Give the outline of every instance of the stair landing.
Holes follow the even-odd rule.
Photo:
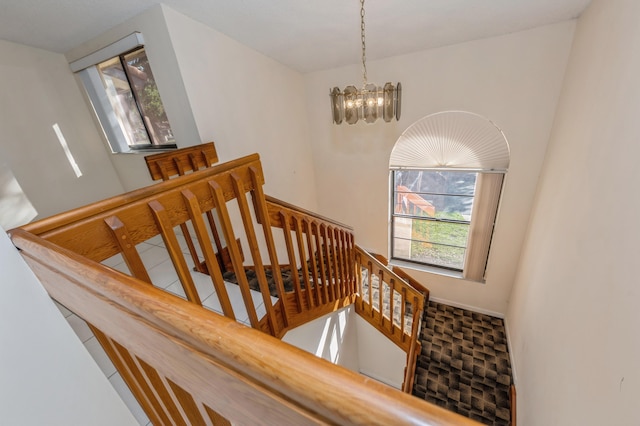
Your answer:
[[[512,376],[504,323],[502,319],[430,301],[424,312],[421,334],[422,349],[418,359],[413,394],[427,401],[485,424],[494,425],[510,425],[510,408],[509,389],[512,382]]]

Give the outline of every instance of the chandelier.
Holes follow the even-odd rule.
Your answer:
[[[401,108],[401,84],[394,85],[388,82],[382,87],[367,82],[365,27],[364,16],[365,18],[364,0],[361,0],[360,16],[361,20],[361,44],[363,81],[362,88],[358,89],[352,85],[346,87],[342,93],[337,86],[330,90],[332,115],[334,124],[341,124],[344,120],[349,124],[354,124],[361,119],[368,123],[373,123],[379,118],[383,118],[385,122],[390,122],[394,117],[399,121]]]

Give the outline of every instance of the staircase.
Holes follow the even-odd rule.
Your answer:
[[[52,297],[85,319],[154,424],[228,424],[232,423],[307,424],[332,423],[341,424],[472,424],[468,420],[411,397],[424,294],[355,243],[352,228],[264,195],[264,179],[258,154],[217,165],[212,145],[184,149],[148,163],[152,175],[154,166],[163,182],[11,230],[11,239]],[[374,382],[278,341],[286,331],[347,305],[354,305],[357,313],[408,354],[403,393]],[[137,245],[152,239],[162,241],[187,300],[183,300],[157,288]],[[224,316],[203,309],[192,270],[208,273]],[[234,273],[251,329],[235,323],[236,311],[229,298],[223,274]],[[123,257],[128,275],[99,263],[116,255]],[[259,287],[263,310],[257,310],[250,286]],[[182,233],[189,248],[186,257],[177,238]],[[290,285],[284,285],[287,272]]]
[[[436,341],[419,341],[433,325],[425,310],[430,291],[401,269],[388,267],[385,257],[367,252],[357,244],[350,227],[263,194],[264,177],[257,153],[219,165],[214,145],[210,143],[145,157],[152,178],[163,182],[49,218],[9,232],[13,241],[52,297],[85,319],[154,424],[319,424],[477,424],[471,420],[412,397],[432,385],[422,379],[435,363],[429,357]],[[279,342],[287,331],[351,304],[357,314],[407,354],[401,393]],[[160,241],[172,263],[186,301],[159,289],[137,246],[151,240]],[[207,274],[217,297],[222,317],[203,308],[193,273]],[[231,302],[226,282],[238,285],[249,328],[237,324],[238,307]],[[124,273],[99,263],[120,255],[127,267]],[[184,255],[179,236],[188,249]]]
[[[488,425],[515,425],[515,412],[511,406],[511,370],[504,324],[502,319],[430,301],[425,308],[420,336],[422,349],[418,357],[413,395],[432,403]]]

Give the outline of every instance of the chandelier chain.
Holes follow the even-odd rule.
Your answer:
[[[361,0],[361,9],[360,13],[361,21],[361,39],[362,59],[363,81],[363,90],[366,85],[367,83],[366,53],[365,32],[365,20],[364,22],[365,13],[364,4],[365,0]]]
[[[333,87],[330,91],[332,118],[335,124],[347,123],[351,125],[361,120],[367,123],[373,123],[381,117],[385,122],[389,122],[393,119],[400,120],[401,94],[401,86],[399,82],[395,85],[389,82],[381,86],[367,82],[365,26],[365,0],[360,0],[361,55],[362,75],[363,81],[361,89],[356,88],[356,84],[346,86],[342,91],[337,87]]]

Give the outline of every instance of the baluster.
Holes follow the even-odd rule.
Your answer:
[[[335,288],[335,293],[337,298],[342,298],[343,296],[340,287],[340,279],[338,267],[337,262],[337,256],[334,235],[334,228],[328,225],[327,230],[328,237],[329,235],[330,249],[331,269],[333,273],[333,288]]]
[[[340,290],[343,298],[349,295],[347,290],[346,281],[346,273],[344,263],[343,248],[341,234],[341,230],[337,228],[334,228],[334,233],[336,252],[336,258],[337,266],[340,278]]]
[[[92,332],[113,363],[119,373],[146,413],[154,424],[161,424],[161,419],[167,418],[159,407],[157,400],[152,400],[152,395],[146,392],[136,378],[133,372],[125,362],[118,349],[114,344],[114,341],[107,336],[100,330],[89,324]]]
[[[373,265],[370,259],[367,263],[368,274],[368,278],[369,300],[369,305],[371,309],[371,315],[373,318]]]
[[[356,272],[360,270],[360,262],[355,262],[355,254],[356,256],[355,248],[354,237],[352,233],[348,233],[349,253],[349,264],[351,265],[350,269],[352,274],[352,290],[354,293],[357,292],[359,293],[360,291],[358,287],[359,275],[357,277]]]
[[[301,292],[302,292],[297,271],[297,265],[293,243],[291,237],[291,224],[288,216],[282,209],[279,213],[282,221],[285,242],[289,259],[290,270],[294,285],[294,289],[298,312],[302,313],[303,307],[301,296]]]
[[[265,273],[263,264],[250,210],[247,201],[245,188],[239,176],[235,172],[230,175],[236,196],[250,250],[264,303],[272,335],[277,335],[277,323],[275,314],[271,299],[269,285]]]
[[[166,380],[178,402],[183,409],[188,418],[188,424],[197,425],[214,426],[214,422],[210,418],[204,406],[193,399],[192,395],[166,377]]]
[[[121,250],[122,255],[129,270],[131,275],[152,285],[152,282],[138,252],[128,231],[125,226],[117,216],[112,216],[104,220],[105,222],[112,232]]]
[[[297,243],[297,247],[301,265],[301,271],[305,286],[304,290],[306,294],[307,301],[309,309],[315,307],[314,302],[309,275],[308,267],[306,259],[304,245],[304,241],[302,233],[302,226],[301,221],[298,217],[294,216],[293,219],[293,225],[294,225]]]
[[[202,306],[201,302],[188,268],[166,210],[159,201],[154,200],[148,203],[152,212],[165,244],[188,300]]]
[[[218,216],[229,251],[234,269],[249,318],[252,328],[259,328],[259,323],[251,294],[249,285],[244,268],[242,257],[233,229],[222,190],[221,186],[216,181],[209,181],[210,192],[211,191]]]
[[[183,190],[182,194],[193,225],[196,237],[199,243],[205,259],[205,263],[222,309],[225,316],[234,320],[236,319],[216,256],[212,249],[211,242],[205,225],[197,198],[190,190]]]
[[[305,228],[307,239],[307,244],[309,263],[311,268],[311,272],[314,285],[315,295],[318,306],[322,304],[320,285],[318,278],[318,265],[314,247],[313,240],[317,237],[313,233],[312,222],[305,219],[303,221]]]
[[[406,287],[403,286],[401,290],[401,335],[404,340],[405,336],[405,332],[406,312],[406,305],[408,300]],[[412,308],[415,309],[416,307],[412,305]]]
[[[159,374],[153,367],[136,357],[132,357],[132,359],[137,365],[140,370],[163,405],[175,425],[186,426],[188,425],[187,419],[188,418],[182,407],[171,389],[165,378]]]
[[[170,179],[170,176],[168,171],[169,169],[169,161],[170,160],[167,159],[160,161],[157,163],[159,167],[161,175],[163,181],[166,181]]]
[[[195,154],[193,153],[189,153],[188,156],[191,167],[194,172],[199,170],[199,166],[197,158]]]
[[[389,314],[390,326],[391,334],[393,334],[395,329],[394,320],[395,313],[394,310],[394,303],[395,281],[392,277],[389,281]]]
[[[348,248],[346,242],[346,232],[343,230],[339,230],[339,239],[341,255],[341,266],[343,273],[343,286],[345,295],[351,296],[353,293],[351,287],[349,268],[348,261]]]
[[[181,176],[185,175],[186,172],[183,164],[179,157],[174,157],[173,160],[175,166],[178,171],[179,176]]]
[[[337,296],[335,290],[334,281],[335,281],[334,277],[332,273],[331,263],[330,248],[330,243],[328,235],[329,234],[327,225],[321,224],[320,228],[323,239],[323,247],[324,263],[323,267],[325,268],[327,274],[327,278],[326,285],[329,287],[330,299],[332,301],[336,300]]]
[[[125,348],[115,341],[111,340],[113,347],[118,354],[121,360],[131,375],[136,384],[147,397],[153,407],[155,412],[161,420],[161,424],[173,424],[170,419],[170,414],[166,411],[166,407],[162,402],[152,385],[150,384],[139,365],[135,360],[133,355]]]
[[[315,238],[315,250],[317,254],[317,267],[319,271],[320,277],[320,281],[318,284],[322,286],[321,292],[324,298],[323,303],[329,303],[328,283],[325,268],[325,260],[322,248],[323,248],[320,227],[315,221],[311,224],[314,228]]]
[[[201,273],[207,273],[200,260],[191,237],[190,232],[186,223],[181,223],[180,228],[188,248],[190,254],[194,262],[195,270]],[[179,176],[185,175],[186,171],[184,165],[179,157],[174,157],[173,162],[176,167]],[[163,180],[167,180],[170,178],[165,179],[163,174]]]
[[[253,202],[256,207],[256,215],[260,218],[262,225],[264,235],[267,246],[273,274],[273,278],[275,281],[276,287],[281,303],[282,311],[284,326],[287,327],[289,323],[286,305],[284,302],[285,292],[282,275],[277,254],[277,250],[274,240],[264,194],[262,190],[262,181],[260,173],[253,165],[249,170],[253,186],[252,195]]]
[[[382,327],[384,324],[384,314],[383,316],[384,310],[384,288],[385,284],[383,280],[383,271],[379,269],[378,272],[378,282],[379,300],[379,304],[378,308],[380,312],[380,326]]]

